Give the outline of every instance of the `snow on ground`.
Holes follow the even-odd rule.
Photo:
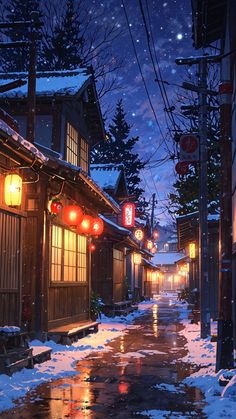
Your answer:
[[[225,387],[220,386],[218,380],[222,374],[227,375],[227,370],[222,370],[217,373],[215,371],[216,349],[216,342],[211,342],[211,338],[203,339],[200,338],[200,324],[191,324],[189,320],[187,320],[187,310],[184,314],[184,308],[181,309],[182,318],[181,323],[185,326],[184,330],[180,332],[187,340],[186,348],[188,349],[188,354],[180,360],[184,362],[189,362],[201,366],[200,370],[185,379],[183,383],[191,386],[200,388],[203,393],[208,404],[203,409],[203,410],[207,417],[212,419],[225,418],[236,418],[236,368],[230,372],[233,377]],[[216,322],[211,322],[211,330],[212,334],[216,334],[217,326]]]
[[[140,327],[132,324],[134,319],[144,314],[152,306],[154,302],[146,301],[138,305],[138,310],[125,316],[110,318],[102,315],[98,333],[89,335],[84,338],[77,341],[70,346],[57,344],[53,341],[46,341],[43,345],[52,348],[51,360],[40,364],[36,364],[33,369],[24,369],[9,376],[0,373],[0,412],[14,407],[14,400],[23,397],[28,391],[42,383],[66,376],[74,375],[79,373],[75,368],[78,361],[84,358],[94,351],[109,351],[110,349],[107,344],[114,339],[125,334],[127,329]],[[35,340],[31,342],[31,346],[35,347],[42,346],[42,341]],[[138,356],[145,356],[140,354]]]

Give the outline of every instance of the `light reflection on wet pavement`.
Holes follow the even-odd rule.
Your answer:
[[[24,419],[39,418],[48,419],[77,418],[108,418],[127,419],[136,417],[143,418],[150,417],[146,415],[140,416],[140,412],[148,410],[160,410],[172,412],[165,417],[170,418],[205,418],[201,410],[204,404],[200,391],[196,388],[190,388],[180,383],[183,379],[197,369],[192,366],[181,362],[181,358],[187,354],[184,348],[186,341],[184,337],[177,333],[183,328],[178,322],[176,311],[166,298],[160,306],[156,304],[144,315],[135,320],[136,328],[127,329],[126,334],[109,343],[110,352],[93,352],[90,356],[78,362],[77,369],[80,374],[50,382],[42,385],[28,393],[26,397],[18,403],[15,408],[0,415],[4,419],[13,417]],[[155,384],[163,383],[176,386],[176,392],[168,391],[168,388],[156,388]]]

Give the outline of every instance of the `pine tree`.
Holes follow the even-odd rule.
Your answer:
[[[129,138],[129,136],[131,129],[130,125],[125,120],[126,115],[123,106],[122,99],[117,102],[116,110],[108,131],[107,139],[105,142],[101,142],[92,153],[92,163],[114,163],[119,164],[123,163],[126,177],[129,194],[133,196],[133,200],[139,205],[142,204],[142,195],[144,191],[140,186],[141,179],[140,178],[140,170],[144,168],[145,164],[140,159],[138,154],[134,152],[134,146],[139,141],[139,137],[133,137]]]
[[[47,43],[44,42],[42,49],[44,60],[40,67],[46,70],[69,70],[77,68],[80,66],[82,61],[81,56],[82,49],[84,44],[84,40],[80,33],[80,23],[75,11],[73,0],[67,0],[65,12],[60,22],[56,24],[53,32],[47,41]]]
[[[28,71],[29,55],[29,47],[19,47],[21,48],[2,49],[0,56],[0,65],[2,70],[8,72],[13,72]],[[10,0],[5,7],[5,20],[10,23],[17,21],[27,21],[31,19],[31,11],[39,11],[39,19],[43,18],[42,17],[42,13],[40,9],[39,0]],[[17,41],[29,41],[29,28],[22,28],[10,28],[4,31],[4,40]],[[40,38],[40,29],[38,29],[39,36]]]

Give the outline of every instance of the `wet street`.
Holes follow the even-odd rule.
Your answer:
[[[184,348],[185,338],[177,333],[184,327],[178,321],[178,314],[167,298],[162,299],[160,304],[156,304],[135,321],[134,326],[126,331],[126,334],[114,340],[108,344],[110,350],[106,352],[94,352],[89,356],[78,363],[77,368],[80,374],[47,383],[29,392],[25,398],[19,402],[16,408],[4,413],[0,414],[1,418],[27,419],[34,418],[54,419],[67,418],[113,418],[122,419],[138,417],[149,418],[148,414],[140,416],[140,412],[154,410],[165,411],[154,417],[180,418],[205,417],[201,410],[204,403],[200,391],[195,388],[185,386],[180,382],[194,370],[193,366],[181,362],[181,358],[187,354]],[[170,412],[163,416],[166,411]]]

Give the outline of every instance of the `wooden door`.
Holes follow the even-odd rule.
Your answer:
[[[20,314],[21,276],[21,218],[17,215],[8,212],[0,209],[0,326],[9,325],[20,325]]]

